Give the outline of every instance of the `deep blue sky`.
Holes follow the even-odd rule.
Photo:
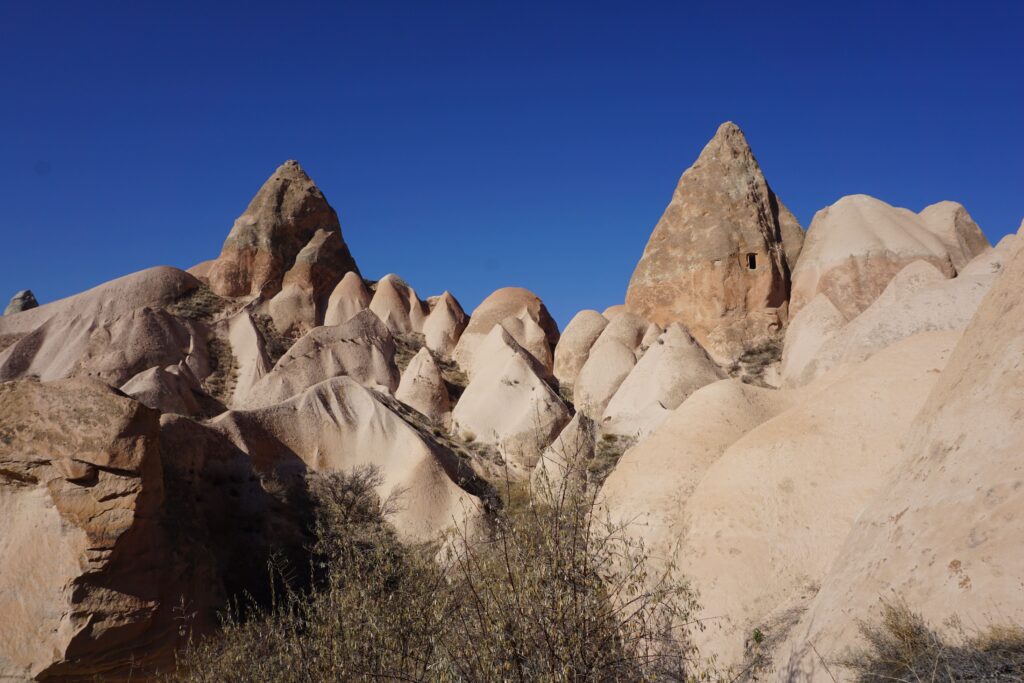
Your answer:
[[[298,158],[339,212],[346,238],[366,276],[400,273],[425,297],[449,288],[469,310],[494,288],[516,284],[536,291],[563,325],[576,310],[621,302],[630,274],[679,177],[722,121],[732,119],[744,129],[774,189],[806,228],[814,212],[845,194],[866,193],[915,210],[940,199],[961,200],[993,241],[1017,227],[1024,213],[1024,2],[701,3],[586,2],[280,2],[0,2],[0,298],[28,286],[45,302],[154,264],[186,267],[216,255],[231,225],[263,180],[285,159]]]

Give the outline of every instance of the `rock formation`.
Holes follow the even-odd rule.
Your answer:
[[[473,366],[475,347],[482,342],[495,326],[514,319],[524,323],[528,318],[545,333],[543,344],[535,335],[529,339],[516,337],[516,332],[535,332],[533,326],[509,324],[506,328],[519,345],[534,355],[535,359],[543,365],[550,376],[552,370],[551,362],[545,364],[544,359],[550,357],[551,351],[557,344],[559,336],[557,326],[541,300],[530,291],[520,288],[509,287],[497,290],[487,297],[471,314],[469,323],[462,335],[453,353],[454,360],[468,373]]]
[[[794,270],[790,311],[793,316],[818,293],[825,293],[846,318],[852,319],[871,304],[900,270],[914,260],[927,260],[949,278],[955,274],[951,256],[943,239],[919,216],[908,210],[895,208],[877,199],[864,195],[845,196],[834,204],[817,212],[809,228],[799,262]]]
[[[829,661],[857,641],[857,619],[877,616],[879,596],[897,596],[937,627],[955,615],[970,628],[993,624],[1024,624],[1024,594],[1020,589],[1021,568],[1024,564],[1024,475],[1021,464],[1024,441],[1020,418],[1024,366],[1019,362],[1024,350],[1024,253],[1017,251],[982,302],[915,419],[899,467],[893,469],[878,497],[861,512],[817,593],[776,661],[805,680],[826,679],[809,642]]]
[[[582,482],[586,477],[586,467],[595,456],[597,428],[594,422],[581,412],[577,412],[570,422],[565,426],[555,439],[543,452],[531,475],[531,488],[536,495],[559,498],[566,487],[573,481]]]
[[[630,280],[626,298],[626,308],[662,326],[682,322],[718,362],[728,361],[778,335],[787,318],[791,273],[801,249],[804,234],[799,224],[771,190],[742,132],[734,123],[723,123],[692,167],[682,174],[671,201],[659,221]]]
[[[423,347],[413,358],[404,372],[395,393],[395,398],[419,412],[436,424],[443,424],[451,409],[449,395],[440,371],[429,349]]]
[[[390,332],[372,312],[364,311],[342,325],[315,328],[298,340],[280,359],[268,373],[255,382],[240,405],[249,409],[269,406],[286,400],[312,386],[333,377],[348,376],[361,384],[389,393],[398,388],[399,376],[394,362],[395,344]]]
[[[0,512],[5,524],[0,536],[0,611],[0,679],[91,680],[96,676],[126,673],[131,657],[141,667],[158,657],[169,663],[174,629],[168,605],[161,604],[162,574],[168,560],[159,513],[164,494],[158,443],[159,414],[93,380],[75,379],[49,383],[27,381],[0,383]]]
[[[561,384],[573,385],[587,358],[591,348],[604,329],[609,325],[609,320],[595,310],[584,310],[577,313],[563,330],[554,352],[553,374]]]
[[[945,245],[953,266],[958,272],[970,261],[990,246],[988,240],[963,206],[957,202],[943,201],[924,208],[919,214],[924,223]]]
[[[324,325],[341,325],[369,306],[372,297],[359,273],[355,271],[349,271],[336,286],[329,298],[324,319]]]
[[[602,432],[627,436],[646,436],[661,424],[685,400],[698,389],[722,378],[723,373],[710,359],[705,352],[679,323],[674,323],[659,337],[630,371],[608,403],[601,420]]]
[[[499,325],[492,327],[487,339],[479,346],[489,351],[476,358],[470,382],[452,412],[452,432],[469,441],[476,441],[496,447],[505,459],[525,473],[532,469],[543,450],[552,442],[571,417],[562,400],[537,373],[537,361],[515,341],[509,333]]]
[[[32,309],[38,307],[38,301],[31,290],[20,290],[13,296],[4,311],[3,315],[10,315]]]
[[[449,292],[445,291],[434,303],[430,312],[423,324],[423,332],[427,348],[443,357],[450,357],[468,324],[468,318],[460,304]]]
[[[268,300],[280,291],[285,274],[298,265],[295,279],[317,284],[328,292],[347,271],[359,271],[342,238],[338,218],[322,193],[296,161],[290,160],[281,165],[262,186],[245,211],[235,222],[223,246],[220,256],[206,273],[212,290],[222,296],[261,296]],[[306,262],[296,264],[297,257],[305,250]]]
[[[415,291],[403,280],[396,275],[390,274],[379,280],[368,308],[380,319],[391,332],[396,334],[421,333],[427,314],[425,303],[420,300]]]

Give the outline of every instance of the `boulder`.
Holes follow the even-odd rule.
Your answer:
[[[369,306],[372,298],[361,276],[356,271],[349,271],[336,286],[329,298],[324,319],[324,325],[341,325]]]
[[[20,290],[13,296],[4,311],[3,315],[10,315],[32,309],[38,307],[38,301],[31,290]]]
[[[610,321],[622,313],[626,311],[626,304],[617,304],[605,308],[602,312],[603,316]]]
[[[370,311],[363,311],[343,325],[315,328],[299,339],[278,361],[270,371],[253,384],[240,406],[250,409],[263,407],[282,402],[327,379],[344,375],[363,385],[389,393],[398,387],[399,374],[394,361],[395,345],[392,335],[379,319]]]
[[[674,323],[657,339],[631,370],[608,403],[601,421],[602,433],[642,437],[652,432],[681,404],[698,389],[722,378],[723,374],[680,323]]]
[[[877,199],[864,195],[853,195],[842,198],[834,204],[817,212],[809,228],[799,262],[794,270],[790,312],[795,316],[817,293],[824,293],[847,319],[852,319],[870,305],[882,292],[890,281],[903,267],[916,260],[924,260],[932,264],[947,278],[956,274],[947,246],[920,216],[906,209],[895,208]]]
[[[610,322],[602,331],[592,346],[591,352],[601,344],[616,341],[638,355],[642,344],[650,329],[652,324],[642,317],[630,312],[624,311],[612,318]]]
[[[158,439],[160,414],[94,380],[76,378],[50,383],[24,381],[0,383],[0,516],[4,521],[0,537],[0,596],[0,678],[11,680],[91,681],[127,679],[130,667],[142,672],[157,662],[172,663],[176,636],[170,606],[162,593],[168,556],[160,512],[164,493]]]
[[[663,326],[681,321],[719,363],[730,361],[774,338],[786,322],[791,272],[801,251],[804,231],[770,188],[742,132],[733,122],[723,123],[692,166],[682,174],[671,201],[659,221],[630,280],[625,302],[627,309]]]
[[[825,294],[819,292],[791,321],[785,334],[781,366],[782,382],[784,386],[798,385],[807,367],[825,342],[839,331],[847,323],[846,319]]]
[[[595,310],[582,310],[572,318],[562,333],[554,352],[553,373],[561,384],[572,385],[587,359],[591,348],[604,329],[609,325],[609,320]]]
[[[638,362],[634,350],[614,338],[594,345],[573,386],[573,397],[576,409],[594,420],[600,420],[616,391]],[[612,320],[613,325],[620,318]]]
[[[283,477],[294,471],[348,471],[361,466],[377,466],[383,479],[378,491],[383,500],[391,499],[395,511],[390,518],[402,539],[410,541],[434,540],[450,527],[474,522],[483,512],[479,496],[487,488],[458,456],[403,419],[395,400],[360,385],[351,376],[328,379],[281,403],[253,410],[228,411],[208,424],[228,437],[249,456],[259,472],[279,472]]]
[[[924,208],[919,214],[924,223],[945,245],[953,266],[958,272],[971,260],[990,246],[989,241],[964,207],[960,203],[949,201],[942,201]]]
[[[423,325],[423,331],[426,347],[441,357],[450,357],[468,323],[468,318],[458,301],[446,290],[433,304],[430,312]]]
[[[500,325],[495,327],[479,347],[487,353],[478,353],[469,383],[452,412],[452,431],[465,439],[497,447],[515,470],[526,473],[534,466],[541,453],[555,438],[571,417],[566,405],[537,372],[538,362],[526,351]]]
[[[195,381],[184,376],[179,366],[169,366],[165,368],[157,366],[141,372],[120,387],[121,391],[149,407],[164,412],[186,415],[194,415],[200,412],[199,404],[193,393]]]
[[[856,620],[877,620],[880,597],[897,596],[939,630],[953,628],[947,620],[955,617],[970,629],[1024,623],[1024,597],[1020,585],[1024,553],[1024,464],[1024,433],[1021,429],[1024,339],[1024,253],[1017,252],[985,297],[947,362],[910,429],[902,459],[874,500],[860,513],[808,610],[797,625],[777,662],[803,680],[828,680],[810,644],[830,663],[848,647],[861,645]]]
[[[290,160],[281,165],[259,190],[245,211],[235,222],[223,246],[220,256],[207,272],[208,281],[214,292],[222,296],[260,296],[268,300],[280,291],[285,274],[298,264],[295,279],[314,281],[328,293],[347,271],[359,271],[343,240],[337,215],[322,193],[296,161]],[[296,264],[297,258],[303,250],[312,260]]]
[[[451,409],[448,391],[438,366],[430,350],[422,347],[413,358],[402,375],[399,385],[395,392],[395,398],[427,417],[432,423],[443,424]]]
[[[415,291],[404,281],[396,275],[388,274],[377,283],[375,292],[368,307],[387,327],[391,332],[396,334],[421,333],[427,314],[425,304],[420,300]]]
[[[482,342],[495,326],[509,319],[519,319],[524,322],[528,318],[544,332],[547,354],[542,350],[535,349],[543,358],[535,356],[536,360],[544,366],[544,358],[549,357],[551,349],[557,345],[559,336],[557,326],[541,300],[531,292],[522,288],[509,287],[497,290],[487,297],[472,313],[468,324],[453,352],[453,359],[468,373],[473,366],[473,356],[476,346]],[[536,343],[536,339],[516,338],[516,343],[529,350],[532,342]],[[516,330],[514,325],[508,324],[505,329],[514,336]],[[520,331],[536,332],[532,326],[523,326]],[[550,362],[546,366],[546,372],[550,375],[552,368]]]

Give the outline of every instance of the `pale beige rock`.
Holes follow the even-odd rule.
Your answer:
[[[425,305],[410,286],[395,274],[388,274],[377,283],[375,292],[368,307],[387,327],[392,333],[403,334],[422,331],[426,315]]]
[[[254,385],[273,368],[266,350],[264,340],[258,330],[250,312],[244,309],[226,322],[227,330],[227,338],[235,362],[235,383],[230,402],[232,407],[242,404]]]
[[[642,355],[660,338],[664,331],[661,326],[660,326],[655,323],[651,323],[646,330],[642,338],[641,339],[637,349],[638,355]]]
[[[297,256],[312,244],[312,251],[307,251],[308,256],[316,255],[315,260],[306,264],[298,263],[300,272],[315,263],[316,269],[327,276],[314,278],[328,292],[347,271],[359,271],[342,238],[338,217],[321,192],[296,161],[290,160],[281,165],[262,186],[245,211],[235,222],[223,246],[220,256],[206,273],[211,289],[221,296],[258,296],[269,299],[281,291],[284,275],[296,265]],[[317,237],[318,231],[323,231],[323,236]]]
[[[633,349],[625,345],[617,339],[610,339],[603,342],[599,339],[599,343],[595,344],[581,370],[573,387],[573,397],[576,408],[592,419],[599,420],[613,396],[625,379],[636,365],[636,355]],[[606,331],[618,320],[621,316],[612,321]]]
[[[0,519],[0,614],[0,680],[125,680],[132,660],[137,670],[159,661],[167,665],[173,660],[174,632],[169,608],[163,604],[164,570],[169,563],[159,511],[164,496],[158,442],[159,414],[93,380],[74,379],[48,383],[28,381],[0,383]]]
[[[341,325],[369,306],[372,297],[362,278],[357,272],[349,271],[336,286],[329,298],[324,320],[324,325]]]
[[[637,314],[624,311],[614,317],[611,321],[602,331],[598,338],[591,347],[591,353],[600,345],[612,341],[618,342],[638,355],[643,341],[652,323]]]
[[[984,261],[964,268],[964,272],[954,279],[947,279],[928,262],[914,261],[895,276],[884,291],[867,309],[824,342],[796,380],[806,382],[838,364],[859,362],[897,341],[924,331],[961,330],[965,328],[1001,269],[1004,252],[986,251]]]
[[[459,303],[449,292],[445,291],[433,304],[430,312],[423,325],[423,331],[426,347],[442,357],[450,357],[468,323],[468,317]]]
[[[814,359],[821,346],[847,323],[846,319],[825,294],[819,292],[791,321],[785,334],[781,366],[781,381],[784,386],[799,385],[806,368]]]
[[[792,406],[734,440],[706,470],[690,495],[680,495],[657,514],[680,522],[652,552],[670,554],[701,595],[702,617],[710,620],[708,630],[693,635],[702,652],[714,652],[724,667],[740,667],[745,642],[756,627],[773,633],[778,615],[801,607],[828,572],[844,540],[862,510],[891,483],[902,461],[901,445],[910,424],[931,389],[957,336],[954,332],[920,334],[889,347],[862,364],[842,367],[803,390]],[[635,499],[636,509],[616,508],[619,515],[643,513],[650,508]],[[693,467],[682,457],[675,466],[685,473]],[[785,400],[779,391],[767,393],[771,400]],[[662,469],[656,471],[661,478],[679,477]],[[689,449],[684,438],[674,448]],[[726,422],[746,418],[734,413]],[[678,409],[686,412],[688,401]]]
[[[659,221],[630,280],[625,302],[627,309],[663,326],[681,321],[718,362],[727,362],[775,337],[786,322],[791,273],[801,249],[804,234],[797,221],[772,192],[742,132],[733,122],[723,123],[694,164],[681,177],[668,207]]]
[[[626,311],[626,304],[617,304],[605,308],[602,312],[603,316],[610,321],[622,313]]]
[[[808,681],[828,680],[807,643],[812,643],[828,662],[848,646],[859,645],[856,619],[877,619],[880,597],[899,597],[937,629],[954,614],[971,629],[1024,623],[1024,594],[1021,590],[1021,571],[1024,561],[1024,467],[1024,432],[1021,428],[1024,341],[1024,253],[1017,252],[984,299],[914,421],[901,464],[857,520],[817,594],[777,661]]]
[[[20,290],[13,296],[3,312],[4,316],[12,315],[18,313],[38,307],[38,301],[31,290]]]
[[[681,324],[674,323],[657,339],[632,369],[608,403],[600,423],[603,433],[642,437],[652,432],[681,404],[698,389],[722,378],[723,374]]]
[[[402,375],[398,387],[395,392],[395,398],[421,413],[434,423],[443,424],[451,411],[450,398],[439,368],[429,349],[421,348],[410,362]]]
[[[347,251],[339,232],[319,229],[297,255],[291,268],[284,274],[281,290],[269,301],[269,312],[278,330],[283,333],[304,332],[324,322],[329,299],[339,281],[341,267],[338,262],[338,254]],[[346,274],[352,274],[359,278],[357,271],[349,270]]]
[[[268,406],[284,401],[329,378],[345,375],[363,385],[388,393],[393,392],[398,386],[399,374],[394,361],[395,344],[392,336],[380,320],[370,310],[358,314],[343,325],[315,328],[302,337],[280,358],[271,371],[254,383],[240,406],[251,409]]]
[[[817,212],[809,228],[800,260],[793,272],[790,312],[794,317],[817,293],[824,293],[847,319],[851,319],[868,307],[881,293],[889,282],[903,267],[916,260],[927,260],[949,278],[955,273],[947,247],[920,216],[906,209],[895,208],[877,199],[864,195],[853,195],[842,198],[834,204]]]
[[[209,280],[209,273],[216,261],[216,259],[210,259],[201,262],[187,269],[186,272],[207,284]]]
[[[604,329],[608,326],[609,320],[595,310],[582,310],[573,317],[563,331],[553,354],[553,374],[561,384],[572,385],[587,359],[591,348]]]
[[[557,326],[541,300],[531,292],[522,288],[508,287],[497,290],[487,297],[472,313],[468,324],[452,354],[454,360],[468,373],[473,366],[473,357],[476,346],[482,342],[495,326],[509,318],[530,319],[544,331],[548,352],[557,345],[559,336]],[[517,343],[525,348],[529,347],[529,340],[516,338]],[[548,374],[552,371],[551,362],[545,366]],[[542,357],[536,360],[544,365]]]
[[[147,406],[161,411],[186,415],[193,415],[199,412],[199,405],[193,393],[196,383],[194,379],[186,378],[177,366],[168,366],[167,368],[153,367],[136,375],[120,387],[121,391]]]
[[[553,357],[552,348],[548,340],[546,332],[530,316],[515,317],[510,315],[498,324],[509,333],[517,343],[533,357],[542,369],[541,376],[545,378],[552,378],[553,364]]]
[[[478,354],[469,383],[452,412],[452,431],[465,439],[495,446],[514,469],[527,473],[535,464],[541,453],[554,439],[570,419],[570,414],[562,400],[537,373],[537,361],[527,352],[501,326],[491,327],[492,331],[480,347],[488,352]]]
[[[359,466],[372,465],[378,467],[383,481],[378,491],[383,499],[394,496],[397,510],[390,518],[402,538],[411,541],[435,540],[445,529],[471,522],[483,513],[479,498],[455,482],[465,482],[466,487],[483,487],[469,467],[448,449],[433,441],[402,418],[393,399],[363,387],[350,377],[336,377],[311,387],[285,402],[255,410],[227,412],[211,421],[210,426],[225,434],[250,456],[256,467],[262,471],[310,468],[316,471],[348,471]]]
[[[971,260],[990,246],[988,240],[963,206],[957,202],[943,201],[924,208],[919,214],[927,228],[937,235],[946,247],[954,267],[958,272]]]
[[[573,481],[581,482],[585,480],[587,463],[594,458],[596,445],[596,424],[581,412],[577,412],[552,443],[544,450],[531,475],[531,489],[535,495],[557,499]]]

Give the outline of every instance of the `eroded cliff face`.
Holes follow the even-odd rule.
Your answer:
[[[663,327],[676,322],[682,322],[718,362],[727,362],[775,337],[786,323],[791,273],[803,244],[803,229],[770,188],[741,130],[729,121],[722,125],[691,168],[682,175],[671,201],[659,221],[630,280],[626,298],[626,308]]]

